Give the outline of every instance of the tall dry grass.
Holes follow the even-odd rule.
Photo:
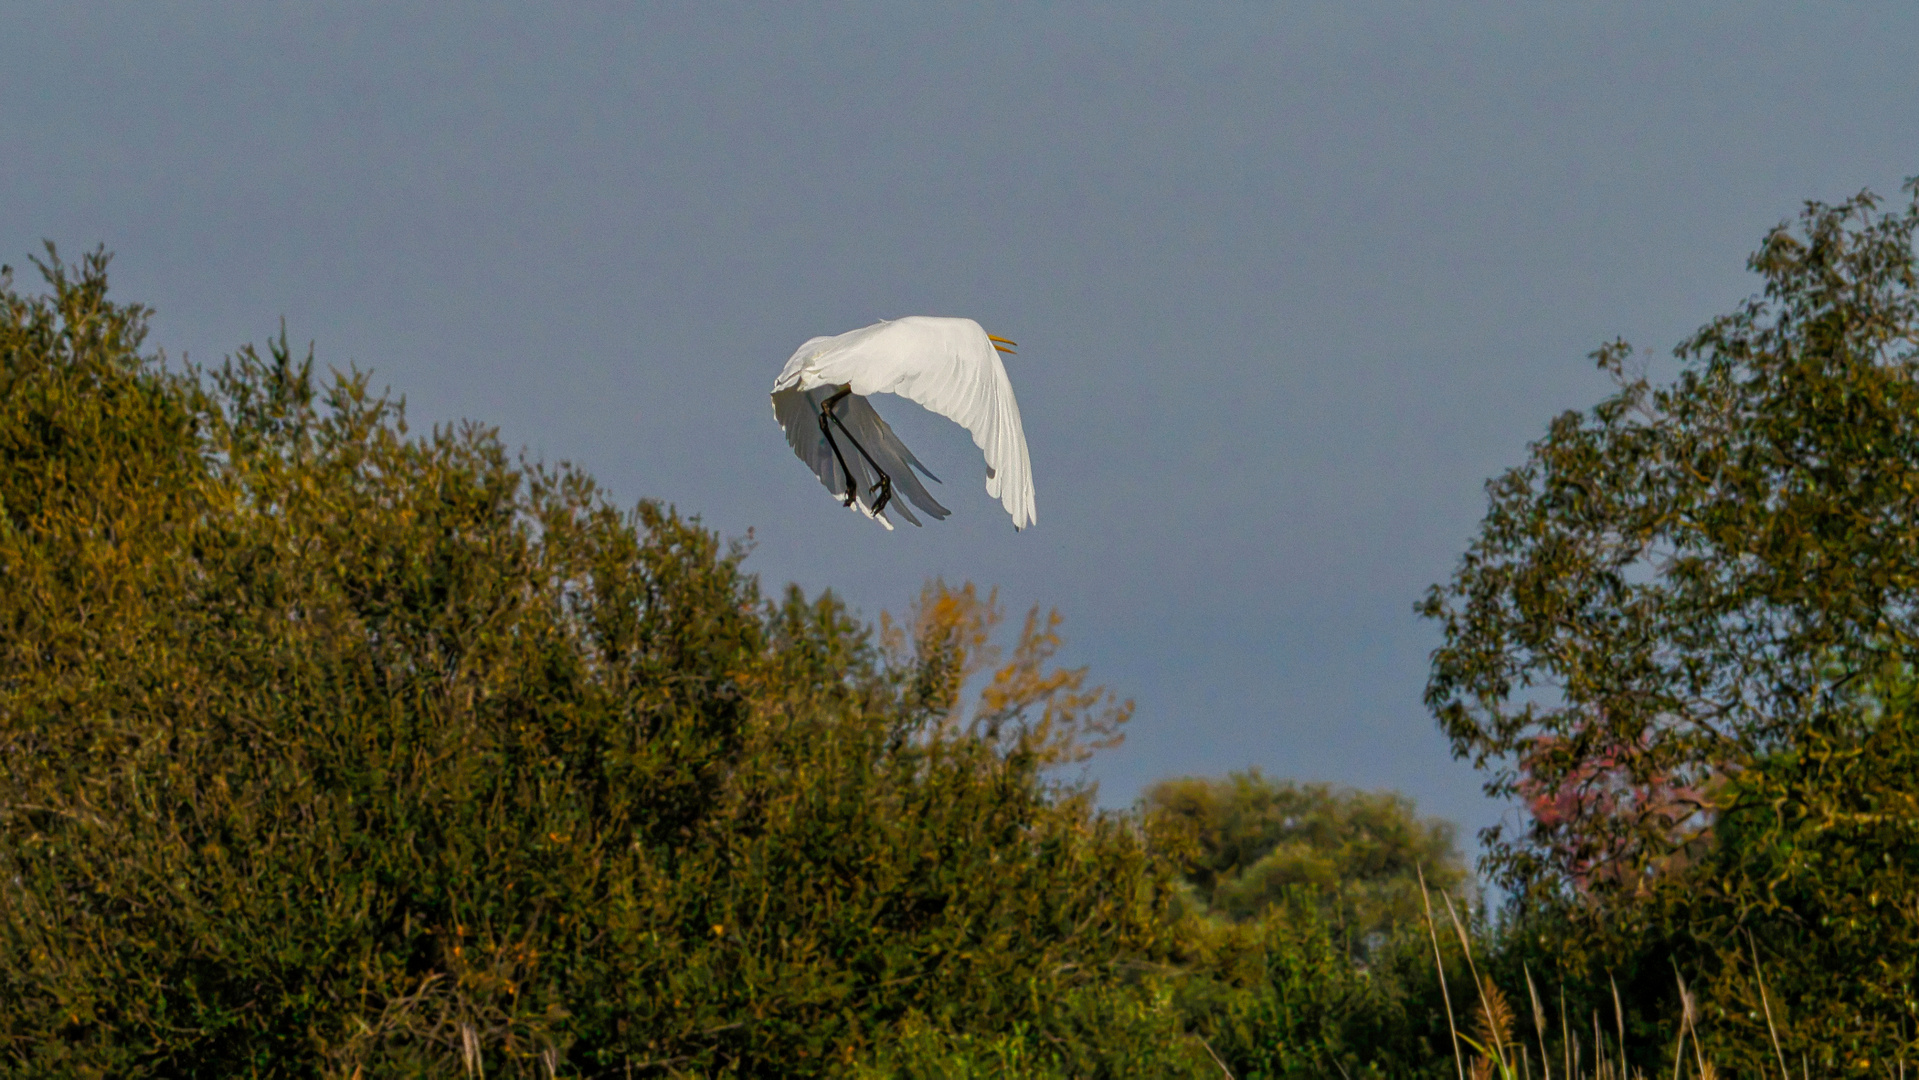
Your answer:
[[[1585,1021],[1576,1022],[1568,1013],[1562,986],[1556,1017],[1550,1017],[1529,969],[1523,969],[1534,1034],[1530,1043],[1517,1032],[1518,1019],[1510,1000],[1490,976],[1480,974],[1467,930],[1449,894],[1441,892],[1441,901],[1476,992],[1465,1031],[1460,1028],[1451,997],[1434,905],[1422,875],[1420,883],[1426,925],[1440,985],[1459,1080],[1628,1080],[1654,1080],[1629,1064],[1624,1011],[1616,981],[1611,984],[1613,1011],[1611,1031],[1607,1031],[1597,1010],[1590,1013],[1590,1041],[1585,1040]],[[1721,1074],[1705,1053],[1698,1029],[1700,1010],[1683,974],[1674,966],[1680,1005],[1674,1044],[1668,1054],[1673,1080],[1716,1080]],[[1795,1074],[1787,1062],[1754,945],[1750,940],[1767,1028],[1781,1080],[1795,1080]],[[1801,1062],[1797,1080],[1810,1080],[1809,1064]],[[1903,1062],[1893,1075],[1904,1080]]]

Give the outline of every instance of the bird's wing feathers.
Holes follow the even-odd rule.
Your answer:
[[[881,324],[853,333],[865,335],[846,350],[858,358],[861,373],[840,381],[851,384],[855,394],[889,392],[903,396],[962,425],[985,456],[988,494],[999,499],[1019,529],[1037,520],[1030,462],[1018,406],[1004,367],[985,332],[974,320],[915,316]]]
[[[873,505],[878,478],[857,451],[845,438],[839,438],[841,452],[858,490],[856,505],[867,515],[889,529],[893,528],[886,515],[896,510],[904,520],[916,526],[921,524],[905,503],[909,502],[936,520],[946,518],[951,512],[936,501],[913,473],[914,468],[936,480],[864,398],[852,394],[835,406],[835,414],[892,480],[895,496],[887,508],[875,514]],[[847,479],[818,425],[820,403],[835,390],[829,385],[809,391],[784,390],[773,393],[773,409],[791,447],[836,499],[845,500]]]
[[[852,476],[842,473],[830,447],[820,432],[817,423],[819,401],[832,392],[831,388],[823,387],[811,393],[792,389],[773,392],[772,403],[776,418],[796,455],[812,470],[835,499],[844,501],[849,479],[863,491],[877,479],[869,475],[864,463],[854,453],[847,457],[847,466]],[[882,515],[875,515],[866,499],[856,499],[855,506],[889,530],[894,526]]]
[[[835,411],[855,440],[868,451],[891,480],[896,498],[888,508],[897,507],[904,518],[916,526],[920,523],[899,499],[902,497],[937,521],[949,517],[950,511],[937,502],[914,473],[914,468],[938,483],[938,478],[922,465],[865,397],[853,394],[835,407]],[[849,465],[859,452],[847,446]],[[862,490],[863,497],[871,499],[871,490]]]
[[[844,480],[840,474],[829,446],[817,427],[818,405],[809,394],[795,389],[775,391],[772,395],[772,405],[777,420],[793,451],[821,481],[834,496],[843,499],[845,492]]]

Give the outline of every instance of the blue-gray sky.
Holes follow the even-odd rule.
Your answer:
[[[152,343],[206,361],[287,327],[327,364],[370,366],[422,422],[477,417],[536,454],[585,466],[623,502],[659,497],[757,545],[750,564],[768,585],[832,586],[867,614],[901,609],[930,575],[1000,586],[1015,612],[1040,601],[1064,612],[1071,658],[1140,704],[1125,747],[1094,762],[1106,803],[1124,805],[1152,778],[1259,766],[1272,774],[1399,789],[1472,829],[1497,816],[1419,705],[1433,632],[1410,613],[1423,588],[1449,574],[1484,508],[1483,479],[1516,462],[1557,411],[1592,404],[1608,389],[1585,355],[1614,335],[1660,351],[1755,289],[1742,263],[1765,230],[1809,199],[1896,189],[1919,165],[1919,7],[1909,4],[1238,3],[1217,5],[102,5],[13,2],[0,32],[0,257],[19,268],[42,240],[115,250],[115,292],[157,308]],[[880,407],[945,483],[948,522],[889,534],[837,507],[783,444],[764,395],[782,362],[804,338],[911,313],[966,315],[1023,344],[1011,367],[1032,448],[1040,523],[1017,536],[982,489],[982,467],[964,432],[900,402]]]

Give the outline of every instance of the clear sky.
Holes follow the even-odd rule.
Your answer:
[[[0,22],[0,258],[20,268],[48,237],[72,257],[100,242],[115,252],[115,292],[157,307],[152,344],[208,362],[286,326],[327,365],[371,367],[421,422],[480,418],[537,455],[586,467],[623,502],[657,497],[757,545],[750,562],[768,586],[833,587],[869,616],[903,608],[928,576],[1000,586],[1015,612],[1037,601],[1063,610],[1071,659],[1140,703],[1127,745],[1093,764],[1106,803],[1124,806],[1153,778],[1258,766],[1275,775],[1398,788],[1471,829],[1497,817],[1419,704],[1433,632],[1411,613],[1424,587],[1447,576],[1484,511],[1483,480],[1516,462],[1557,411],[1590,405],[1608,389],[1585,355],[1615,335],[1660,352],[1755,289],[1742,263],[1765,231],[1808,200],[1897,190],[1919,167],[1919,4],[1460,3],[982,4],[147,5],[13,2]],[[1040,522],[1017,536],[983,490],[983,467],[964,432],[898,401],[879,407],[937,474],[951,520],[888,534],[837,506],[784,446],[765,397],[782,362],[804,338],[913,313],[970,316],[1022,345],[1009,365],[1031,443]]]

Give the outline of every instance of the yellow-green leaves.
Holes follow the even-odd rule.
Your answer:
[[[1040,770],[1121,714],[1076,672],[1052,668],[1053,624],[1033,624],[998,681],[994,709],[1031,734],[1019,750],[941,723],[961,658],[936,645],[892,659],[831,594],[766,602],[732,546],[666,507],[611,507],[584,474],[514,461],[491,430],[472,424],[409,435],[399,408],[353,371],[324,382],[280,340],[238,352],[216,372],[171,372],[138,351],[143,311],[107,301],[103,256],[74,271],[52,261],[47,298],[0,289],[0,1064],[4,1073],[425,1075],[481,1068],[497,1074],[834,1073],[883,1046],[914,1010],[956,1032],[1002,1032],[1087,985],[1118,985],[1130,963],[1164,954],[1170,871],[1137,829],[1059,790]]]
[[[1885,213],[1869,193],[1835,205],[1809,204],[1796,225],[1775,228],[1749,262],[1764,290],[1682,343],[1678,377],[1657,386],[1635,369],[1623,342],[1595,354],[1621,389],[1588,412],[1559,416],[1522,464],[1489,483],[1490,509],[1452,580],[1432,589],[1419,609],[1442,629],[1425,698],[1459,754],[1488,770],[1488,792],[1523,803],[1521,831],[1494,834],[1489,865],[1533,911],[1570,911],[1559,959],[1592,980],[1667,953],[1677,954],[1730,1016],[1703,1038],[1746,1038],[1754,1056],[1724,1058],[1757,1072],[1770,1058],[1747,938],[1756,935],[1788,1012],[1787,1044],[1841,1057],[1894,1059],[1912,1045],[1908,989],[1919,976],[1912,923],[1884,915],[1871,897],[1910,893],[1919,845],[1885,808],[1909,806],[1919,783],[1912,759],[1912,674],[1919,650],[1919,286],[1912,240],[1919,223],[1919,182],[1908,206]]]

